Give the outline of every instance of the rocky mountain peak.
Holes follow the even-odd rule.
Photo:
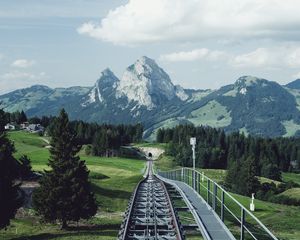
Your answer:
[[[104,69],[101,73],[101,76],[114,76],[114,74],[111,70],[110,68],[108,68]]]
[[[243,76],[239,78],[238,78],[236,82],[235,81],[235,86],[238,87],[247,87],[251,86],[256,85],[261,82],[263,81],[267,81],[268,80],[261,79],[254,76]]]
[[[107,68],[103,70],[100,75],[99,79],[97,81],[96,85],[102,85],[106,83],[114,83],[119,81],[119,80],[112,71],[108,68]]]
[[[85,107],[92,103],[99,102],[101,103],[105,101],[105,97],[106,98],[110,95],[115,94],[115,90],[117,87],[119,80],[109,68],[106,68],[101,72],[100,77],[95,84],[93,88],[89,91],[88,95],[84,98],[84,102],[82,104],[83,107]]]
[[[160,68],[154,60],[144,56],[139,58],[135,63],[127,68],[122,77],[118,89],[119,95],[125,95],[131,101],[135,101],[141,106],[145,106],[149,109],[153,109],[163,101],[170,100],[176,96],[176,91],[174,85],[173,85],[169,76],[162,68]]]
[[[273,82],[260,78],[258,78],[254,76],[243,76],[239,78],[238,78],[234,84],[234,88],[241,94],[246,95],[249,89],[255,87],[264,87],[268,86],[268,85]]]

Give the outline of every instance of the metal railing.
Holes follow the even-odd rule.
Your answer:
[[[189,168],[183,168],[165,172],[158,171],[157,174],[162,177],[173,180],[184,182],[194,189],[206,202],[211,207],[221,220],[229,229],[236,239],[245,240],[251,239],[258,240],[278,240],[270,230],[256,217],[221,186],[217,183],[202,173],[198,171],[193,172],[193,169]]]

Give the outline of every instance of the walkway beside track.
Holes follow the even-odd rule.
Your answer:
[[[158,176],[161,180],[174,186],[181,194],[194,216],[199,228],[201,231],[204,239],[211,240],[234,240],[234,237],[225,225],[220,219],[214,212],[212,208],[204,201],[200,195],[193,190],[190,186],[185,183],[179,181],[171,180]]]

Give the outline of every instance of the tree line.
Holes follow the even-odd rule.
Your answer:
[[[127,125],[123,124],[117,125],[106,124],[90,123],[85,122],[76,120],[77,121],[70,121],[70,127],[76,134],[76,140],[78,144],[83,145],[87,144],[86,153],[98,156],[107,156],[118,155],[121,146],[129,144],[133,142],[138,142],[142,141],[143,133],[143,125],[139,123],[132,125]],[[10,122],[14,122],[18,124],[28,121],[29,123],[36,124],[41,124],[46,130],[46,135],[52,136],[58,120],[58,117],[54,116],[48,116],[36,117],[28,118],[24,112],[24,111],[18,112],[8,113],[6,111],[4,119],[6,123]]]
[[[196,137],[197,141],[196,148],[196,166],[202,168],[207,168],[228,169],[225,184],[223,185],[235,192],[247,195],[261,190],[262,199],[267,193],[264,189],[271,189],[275,193],[274,187],[264,185],[262,189],[257,176],[261,176],[275,180],[281,181],[281,171],[285,172],[290,171],[300,171],[300,138],[266,138],[246,136],[242,133],[236,132],[227,134],[222,130],[204,126],[196,127],[192,125],[180,125],[176,127],[165,129],[159,129],[157,133],[157,142],[164,143],[168,143],[167,146],[166,154],[173,156],[176,164],[188,167],[192,167],[192,152],[190,144],[190,137]]]

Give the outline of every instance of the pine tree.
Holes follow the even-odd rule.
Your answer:
[[[17,210],[22,204],[22,200],[19,193],[20,193],[19,188],[19,184],[17,184],[18,170],[18,166],[16,161],[11,154],[14,152],[14,147],[7,137],[4,130],[5,122],[5,115],[4,111],[0,108],[0,229],[7,227],[10,223],[10,219],[14,218]]]
[[[249,196],[253,193],[257,193],[256,192],[259,188],[260,184],[256,176],[256,171],[255,161],[254,157],[250,156],[245,160],[244,160],[241,166],[240,172],[237,179],[238,183],[238,193]]]
[[[27,122],[27,117],[24,111],[22,110],[19,117],[18,122],[19,124],[25,122]]]
[[[162,143],[164,138],[164,129],[159,128],[157,132],[156,139],[156,140],[158,143]]]
[[[28,178],[30,177],[32,173],[32,169],[31,162],[27,155],[22,155],[19,160],[19,161],[21,165],[20,166],[20,176],[23,180]]]
[[[33,204],[38,213],[47,221],[54,222],[52,221],[58,220],[62,223],[62,228],[66,228],[68,221],[78,221],[82,218],[87,219],[95,215],[97,208],[95,201],[94,195],[91,191],[90,182],[89,184],[88,177],[89,173],[85,164],[77,155],[80,147],[76,145],[75,137],[71,130],[67,114],[64,109],[62,109],[54,127],[51,142],[49,165],[51,169],[50,171],[46,171],[40,182],[40,186],[35,192],[33,198]]]

